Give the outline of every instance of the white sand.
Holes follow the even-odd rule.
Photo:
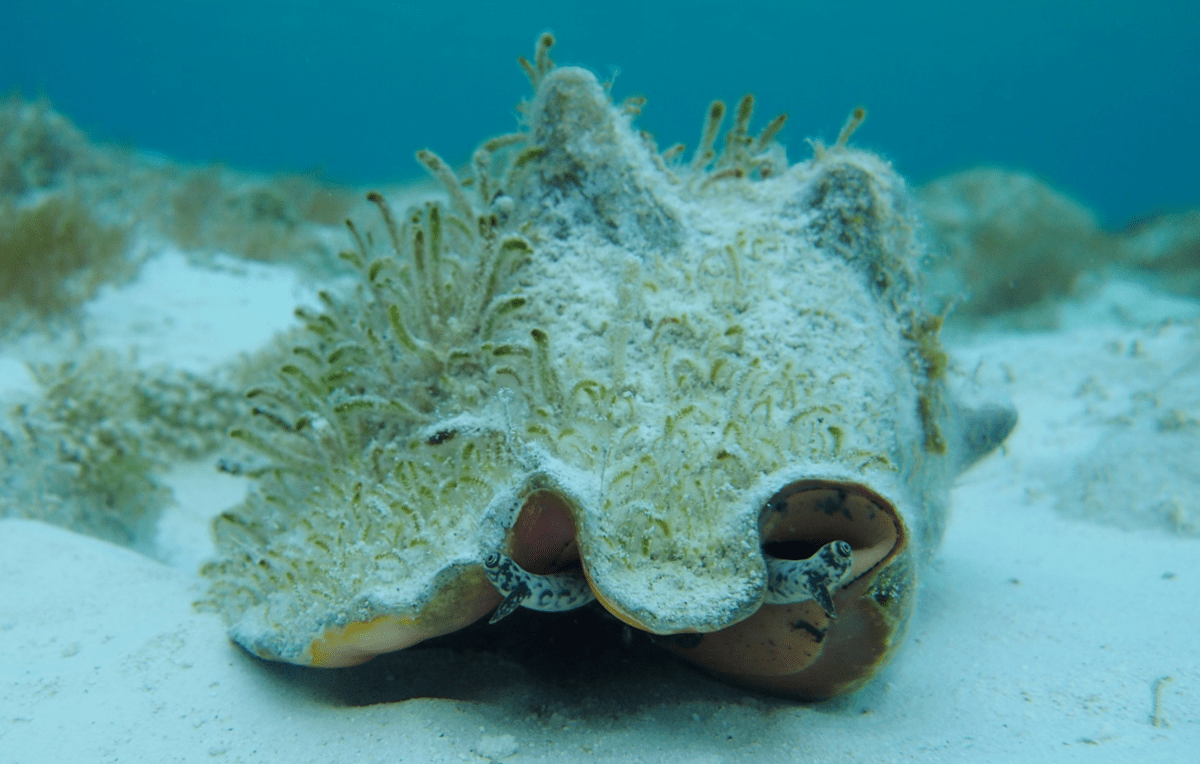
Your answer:
[[[169,249],[145,263],[134,284],[105,288],[85,307],[84,333],[90,345],[110,349],[134,348],[139,363],[148,366],[162,364],[200,373],[236,356],[260,348],[279,331],[295,323],[292,312],[298,304],[317,305],[313,290],[303,288],[293,270],[218,256],[210,268],[190,266],[183,253]]]
[[[193,569],[207,548],[205,518],[236,500],[242,485],[201,465],[181,465],[169,478],[179,505],[164,519],[161,538],[170,567],[114,546],[36,522],[0,520],[0,701],[0,762],[487,762],[643,761],[705,763],[745,761],[1197,761],[1200,743],[1200,540],[1157,528],[1136,530],[1063,517],[1054,507],[1082,481],[1107,442],[1131,442],[1129,460],[1104,473],[1115,495],[1154,470],[1155,420],[1176,405],[1200,412],[1200,306],[1117,283],[1067,313],[1066,328],[1053,334],[976,336],[955,349],[963,367],[1003,384],[1021,411],[1021,422],[1005,448],[966,474],[954,494],[955,514],[941,554],[926,574],[916,624],[900,657],[866,691],[827,703],[804,706],[729,689],[660,654],[639,651],[594,671],[513,662],[490,653],[443,648],[407,651],[346,672],[313,671],[259,662],[229,643],[217,618],[190,606],[201,590]],[[260,344],[287,321],[302,292],[288,270],[263,267],[237,273],[200,272],[170,254],[151,265],[138,281],[92,305],[95,344],[138,347],[140,359],[200,369]],[[0,397],[29,387],[12,357],[0,359]],[[1184,524],[1197,515],[1196,484],[1172,483]]]

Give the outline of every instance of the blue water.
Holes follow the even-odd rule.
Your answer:
[[[749,89],[759,97],[760,123],[782,110],[792,117],[782,137],[793,161],[807,156],[804,137],[834,137],[849,109],[864,104],[871,115],[856,141],[887,155],[915,182],[983,162],[1032,171],[1094,207],[1108,227],[1157,212],[1200,206],[1200,7],[1196,0],[1004,0],[1000,2],[861,0],[794,2],[527,1],[504,3],[277,0],[159,0],[8,0],[0,56],[0,90],[44,96],[97,139],[127,143],[184,160],[267,170],[319,170],[332,180],[357,183],[395,180],[417,175],[413,151],[428,146],[453,162],[465,161],[476,142],[516,126],[514,104],[529,91],[514,58],[530,54],[537,33],[548,28],[558,36],[557,61],[588,66],[605,78],[619,67],[614,95],[643,94],[651,98],[640,123],[664,146],[679,141],[695,146],[704,107],[715,96],[732,103]]]

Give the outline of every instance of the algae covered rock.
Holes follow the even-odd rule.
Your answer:
[[[885,161],[846,145],[864,115],[857,110],[832,146],[791,167],[776,139],[782,117],[751,134],[753,98],[741,100],[718,152],[725,105],[710,105],[698,150],[685,162],[678,146],[662,152],[631,125],[639,104],[615,105],[590,71],[552,65],[547,34],[527,68],[536,93],[522,108],[522,131],[483,143],[465,180],[429,151],[417,157],[446,188],[446,196],[399,215],[374,195],[389,234],[382,243],[355,231],[359,249],[345,256],[361,274],[355,294],[325,296],[324,311],[303,313],[308,329],[273,379],[250,392],[256,416],[233,433],[263,454],[255,492],[214,524],[221,556],[208,567],[211,603],[227,615],[234,639],[259,656],[304,664],[344,666],[460,628],[500,605],[554,608],[551,584],[572,587],[572,605],[594,599],[626,624],[664,637],[670,649],[734,682],[798,697],[823,697],[859,687],[894,653],[911,615],[919,567],[942,539],[949,482],[957,472],[998,444],[1016,422],[1010,408],[957,404],[948,389],[948,360],[937,339],[941,319],[924,312],[916,265],[921,253],[905,183]],[[528,574],[502,581],[484,569],[488,566]]]
[[[1021,310],[1031,312],[1023,321],[1037,325],[1047,320],[1036,313],[1053,300],[1073,295],[1081,275],[1109,265],[1116,257],[1115,243],[1099,226],[1095,214],[1080,203],[1030,175],[991,167],[979,167],[940,178],[924,186],[918,193],[920,208],[939,253],[945,256],[936,270],[935,284],[938,290],[956,298],[955,314],[971,320]]]
[[[1185,212],[1159,215],[1136,223],[1123,232],[1118,240],[1124,262],[1157,277],[1155,284],[1171,292],[1193,296],[1200,295],[1200,209]]]

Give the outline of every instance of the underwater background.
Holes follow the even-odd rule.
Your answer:
[[[0,762],[143,761],[434,762],[728,764],[745,761],[1193,761],[1200,740],[1200,336],[1199,2],[1179,0],[1100,2],[615,2],[143,1],[19,0],[6,5],[0,35],[0,654]],[[752,132],[789,113],[780,138],[797,175],[818,161],[806,138],[831,144],[857,105],[870,113],[848,146],[882,154],[906,180],[921,239],[926,302],[919,357],[956,379],[1011,400],[1020,416],[1005,444],[954,483],[946,542],[921,573],[917,612],[898,658],[862,691],[807,705],[717,682],[594,607],[577,615],[521,613],[336,671],[267,661],[236,645],[221,615],[194,605],[211,587],[201,568],[217,554],[213,520],[244,505],[262,462],[232,431],[288,423],[259,406],[261,383],[290,375],[330,311],[365,283],[352,253],[389,236],[369,189],[408,214],[447,192],[413,157],[426,147],[460,171],[481,141],[513,131],[532,84],[517,64],[546,29],[558,38],[550,55],[612,82],[613,101],[634,112],[662,149],[681,141],[694,151],[712,98],[734,106],[748,90],[757,96]],[[337,547],[337,559],[357,565],[361,547]],[[586,302],[591,282],[568,283]],[[341,345],[325,361],[357,357]]]
[[[984,162],[1030,172],[1093,208],[1110,230],[1142,217],[1200,205],[1200,98],[1197,93],[1200,5],[1191,0],[949,2],[712,2],[419,2],[290,0],[174,2],[43,0],[10,4],[0,59],[0,91],[45,97],[94,140],[123,143],[181,160],[265,171],[320,171],[329,182],[358,185],[417,177],[414,149],[427,146],[454,163],[466,161],[480,137],[507,132],[516,124],[513,104],[529,90],[515,59],[544,28],[558,35],[560,63],[585,65],[604,77],[618,72],[613,97],[652,96],[639,122],[664,146],[681,141],[695,146],[704,108],[714,96],[731,103],[752,89],[762,114],[790,113],[782,138],[794,160],[806,155],[804,137],[832,138],[853,106],[867,106],[870,116],[859,145],[881,151],[915,184]]]

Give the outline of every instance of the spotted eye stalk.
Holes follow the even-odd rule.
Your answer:
[[[768,582],[765,600],[766,604],[791,604],[812,600],[816,602],[830,619],[837,617],[832,596],[837,588],[849,578],[853,561],[853,552],[849,543],[840,540],[827,543],[809,558],[801,560],[782,560],[766,555],[768,574]]]
[[[505,598],[488,622],[494,624],[520,607],[546,612],[561,612],[581,607],[591,602],[596,598],[582,573],[573,572],[543,575],[531,573],[523,569],[509,556],[492,552],[484,560],[484,572],[488,579]]]

